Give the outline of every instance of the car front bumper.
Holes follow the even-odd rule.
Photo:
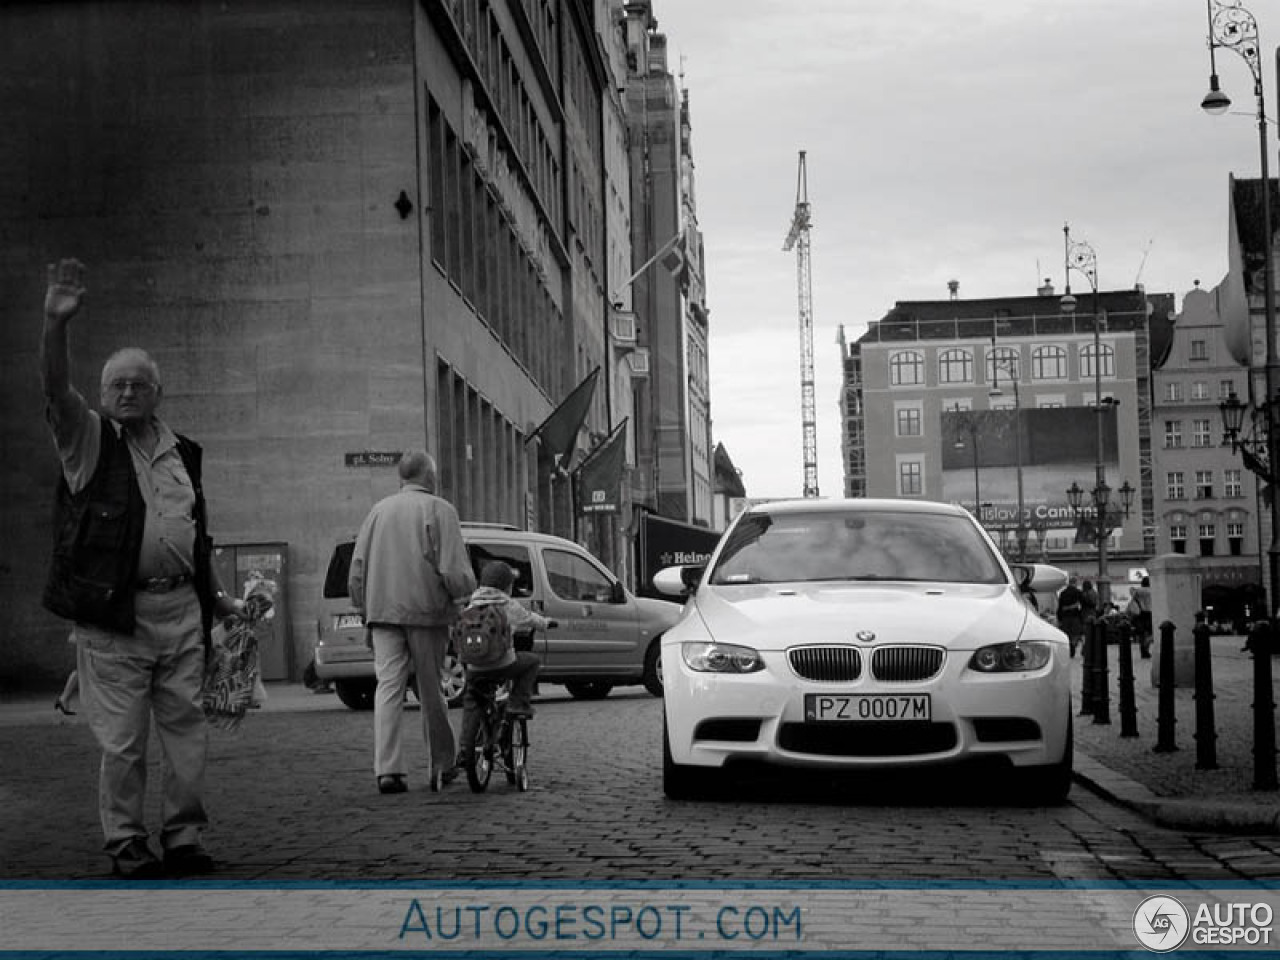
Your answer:
[[[765,670],[747,674],[696,673],[684,663],[678,642],[663,648],[666,719],[674,763],[717,768],[731,761],[752,761],[782,765],[840,769],[904,768],[1003,757],[1016,767],[1058,763],[1064,757],[1071,716],[1066,643],[1055,649],[1049,664],[1035,672],[983,674],[967,669],[970,652],[949,651],[940,673],[926,682],[883,683],[866,676],[849,683],[820,683],[802,679],[791,670],[785,651],[762,652]],[[848,694],[929,695],[930,720],[833,720],[817,722],[805,718],[806,694],[842,696]]]

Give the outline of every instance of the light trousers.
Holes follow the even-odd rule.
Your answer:
[[[448,628],[392,625],[375,625],[371,628],[377,683],[374,705],[374,776],[407,773],[403,758],[402,741],[402,724],[405,694],[410,673],[415,673],[424,736],[431,762],[429,773],[454,767],[456,740],[450,721],[448,705],[441,687],[444,661],[448,646]]]
[[[114,856],[135,837],[146,839],[145,802],[148,771],[148,742],[153,723],[163,756],[161,845],[165,849],[197,843],[208,820],[203,803],[207,734],[201,696],[205,655],[198,600],[194,588],[188,585],[166,593],[137,592],[135,606],[137,625],[131,636],[81,624],[75,626],[82,703],[91,729],[102,751],[99,778],[99,811],[106,851]]]

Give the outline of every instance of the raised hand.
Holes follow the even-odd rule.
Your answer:
[[[47,288],[44,307],[46,318],[68,321],[79,311],[85,293],[84,280],[85,269],[83,264],[75,259],[63,259],[55,264],[51,263],[47,265]]]

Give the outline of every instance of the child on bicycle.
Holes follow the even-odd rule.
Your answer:
[[[482,568],[479,579],[479,585],[470,598],[468,606],[501,605],[512,633],[525,629],[545,630],[555,626],[556,622],[531,611],[512,598],[511,591],[515,581],[515,571],[506,563],[491,561]],[[468,678],[510,680],[512,685],[507,707],[508,715],[514,717],[531,717],[534,713],[531,700],[541,662],[534,653],[518,650],[508,649],[502,660],[496,666],[485,668],[468,667]],[[464,696],[464,710],[475,710],[476,705],[470,681]]]

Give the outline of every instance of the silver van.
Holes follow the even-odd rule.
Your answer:
[[[663,695],[658,640],[680,617],[681,604],[632,595],[602,563],[576,543],[557,537],[498,524],[462,523],[463,537],[476,575],[490,561],[501,560],[518,572],[512,596],[534,611],[558,622],[556,630],[538,632],[532,639],[517,637],[517,646],[534,651],[541,659],[540,682],[563,684],[575,699],[604,698],[615,686],[642,685],[654,696]],[[335,546],[325,578],[314,656],[317,677],[332,682],[342,703],[355,710],[371,710],[376,686],[372,647],[360,615],[350,604],[346,584],[355,541],[349,540]],[[446,658],[445,693],[452,707],[460,704],[463,684],[462,668],[451,654]]]

